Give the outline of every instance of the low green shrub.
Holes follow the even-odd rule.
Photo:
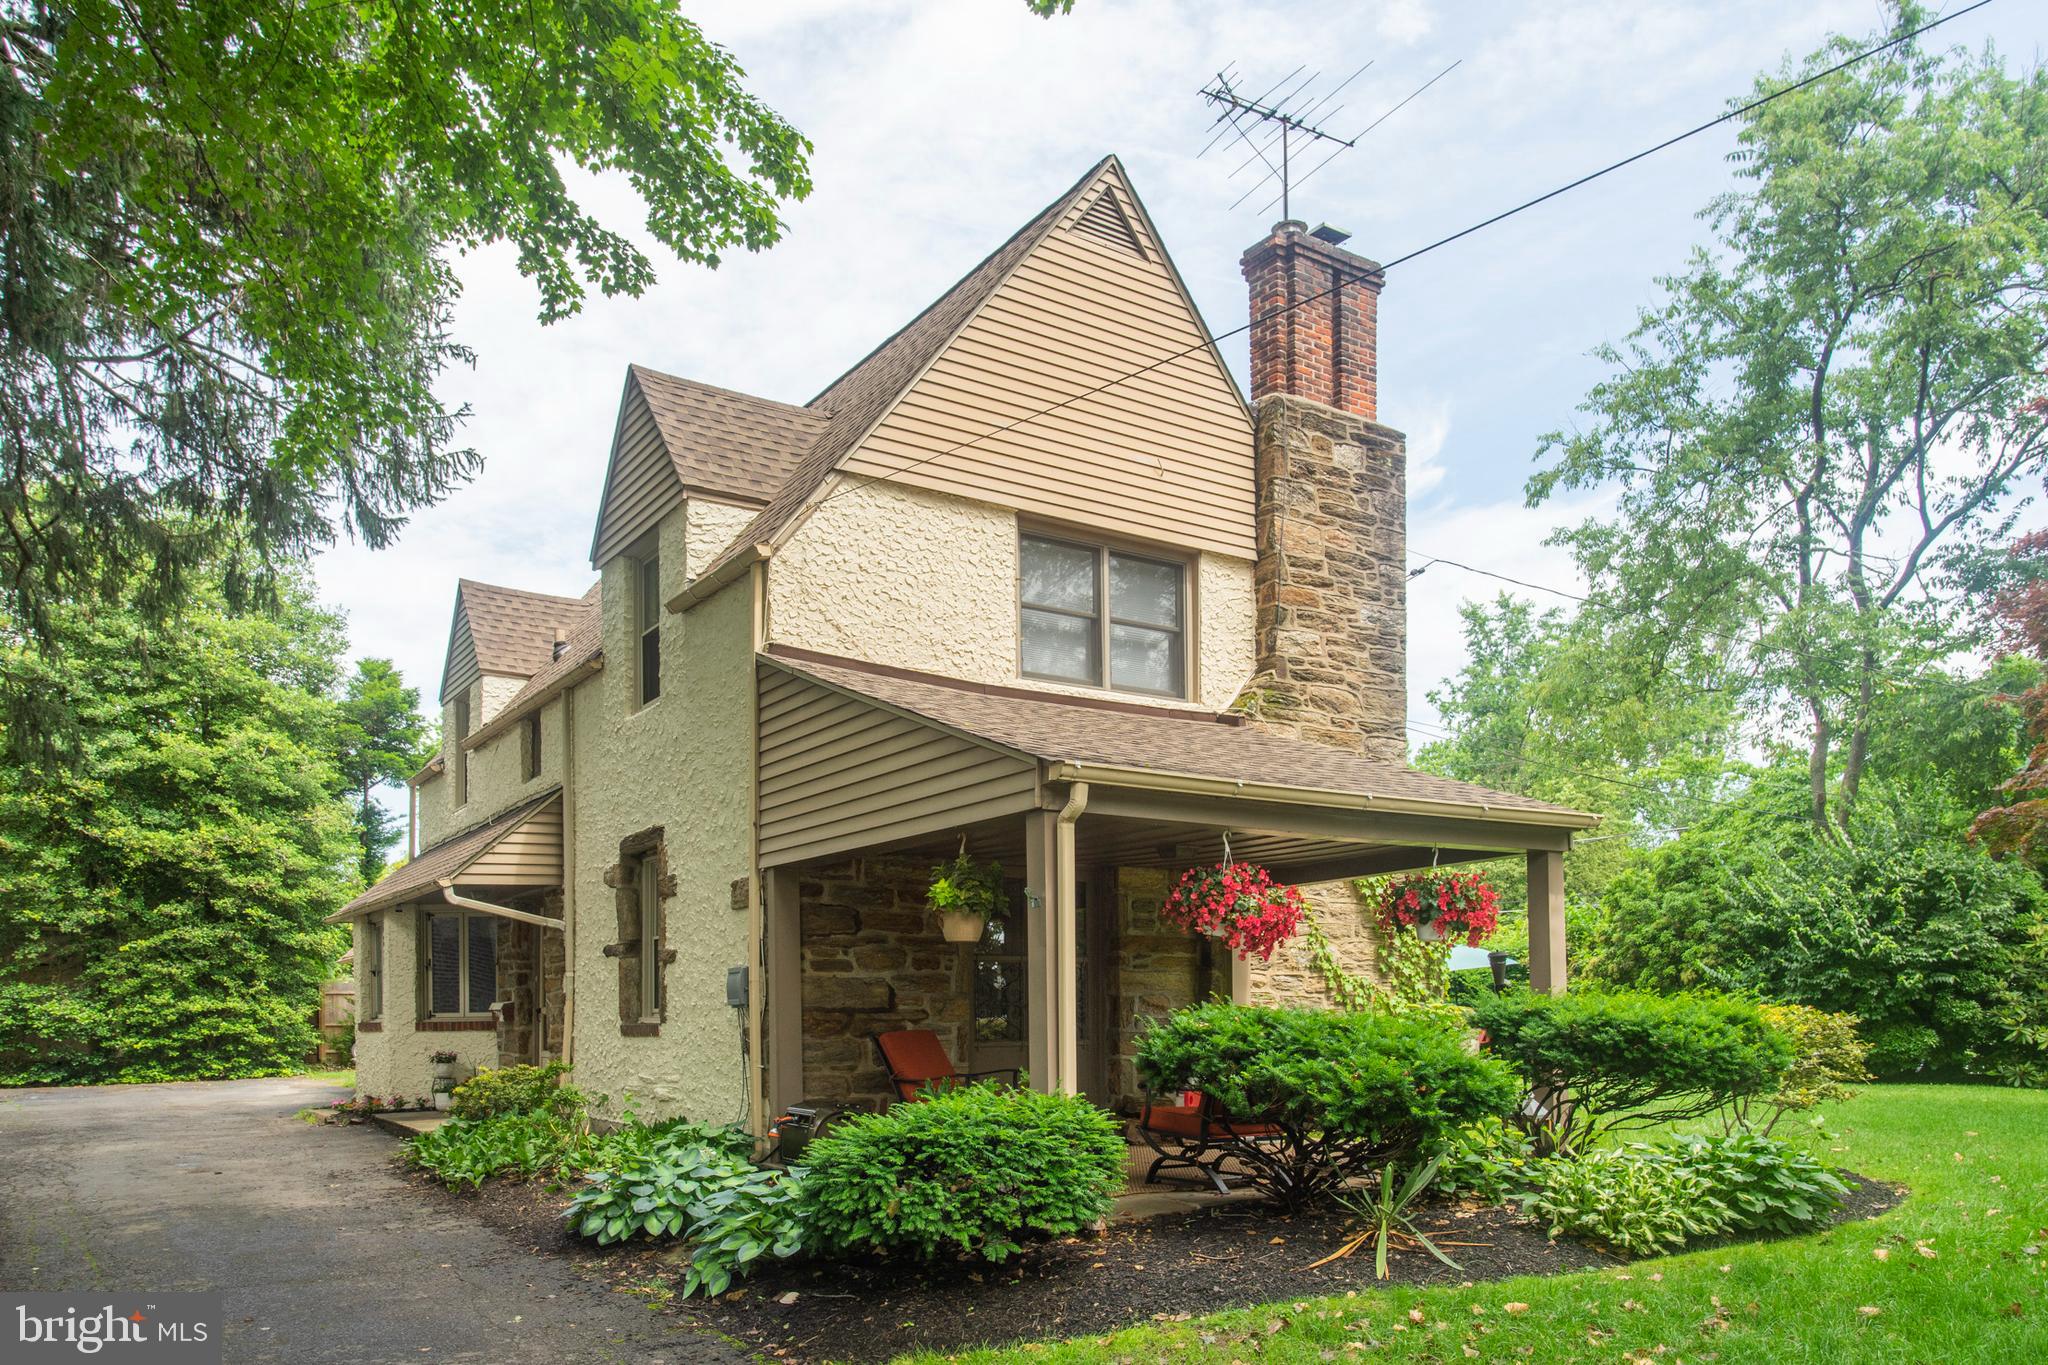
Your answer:
[[[572,1123],[552,1114],[510,1113],[484,1119],[452,1119],[407,1143],[405,1156],[409,1164],[425,1170],[451,1188],[479,1186],[486,1179],[501,1176],[528,1178],[558,1170],[580,1139],[580,1130]]]
[[[578,1154],[578,1164],[588,1171],[588,1184],[574,1196],[563,1216],[575,1233],[607,1245],[638,1237],[659,1238],[680,1236],[689,1228],[691,1207],[709,1194],[745,1181],[756,1169],[730,1136],[732,1130],[679,1122],[656,1129],[644,1144],[637,1139],[599,1148],[607,1159],[602,1169],[592,1169],[591,1150]],[[744,1152],[752,1152],[750,1138]]]
[[[611,1170],[630,1162],[647,1160],[664,1150],[704,1145],[743,1161],[751,1161],[757,1141],[744,1130],[730,1125],[712,1124],[680,1118],[649,1124],[628,1118],[624,1123],[603,1131],[592,1129],[575,1150],[565,1166],[580,1172]]]
[[[588,1105],[587,1098],[580,1090],[563,1082],[570,1066],[557,1061],[542,1065],[518,1065],[480,1070],[454,1089],[449,1110],[452,1119],[483,1120],[503,1115],[548,1113],[567,1120],[580,1120]]]
[[[726,1291],[735,1277],[750,1273],[763,1258],[785,1259],[802,1253],[808,1240],[808,1227],[801,1204],[804,1169],[792,1167],[784,1171],[757,1169],[700,1197],[688,1209],[689,1235],[695,1244],[681,1293],[686,1297],[699,1292],[711,1298]]]
[[[1850,1085],[1869,1080],[1868,1062],[1869,1046],[1858,1033],[1858,1020],[1850,1014],[1831,1013],[1804,1005],[1764,1004],[1758,1008],[1767,1023],[1792,1042],[1795,1059],[1769,1096],[1738,1098],[1729,1111],[1730,1127],[1754,1127],[1768,1136],[1786,1113],[1811,1110],[1821,1104],[1840,1102],[1851,1097]]]
[[[1630,1255],[1643,1256],[1678,1250],[1691,1238],[1710,1236],[1722,1230],[1721,1214],[1702,1178],[1669,1163],[1646,1159],[1630,1150],[1604,1150],[1581,1157],[1551,1157],[1532,1167],[1533,1187],[1521,1197],[1526,1213],[1543,1221],[1552,1237],[1563,1235],[1594,1241]]]
[[[1733,998],[1700,994],[1659,995],[1647,992],[1576,990],[1562,996],[1517,991],[1484,999],[1472,1006],[1471,1021],[1488,1035],[1488,1051],[1512,1064],[1523,1080],[1521,1112],[1543,1151],[1581,1151],[1598,1133],[1699,1117],[1751,1097],[1775,1092],[1794,1060],[1793,1043],[1766,1022],[1756,1005]],[[1559,1093],[1571,1096],[1568,1105],[1553,1102]]]
[[[1634,1143],[1576,1158],[1560,1156],[1534,1163],[1531,1190],[1521,1197],[1527,1212],[1547,1222],[1551,1236],[1566,1235],[1598,1241],[1632,1255],[1646,1255],[1675,1250],[1696,1238],[1745,1233],[1789,1234],[1819,1228],[1840,1206],[1849,1189],[1836,1174],[1805,1151],[1759,1134],[1742,1132],[1716,1137],[1682,1136],[1656,1144]]]
[[[1464,1125],[1512,1112],[1517,1092],[1515,1076],[1501,1061],[1470,1052],[1466,1033],[1431,1019],[1379,1013],[1267,1008],[1215,1003],[1183,1009],[1149,1027],[1136,1046],[1138,1074],[1153,1093],[1199,1090],[1230,1120],[1277,1126],[1278,1138],[1232,1144],[1248,1182],[1291,1207],[1336,1196],[1350,1179],[1439,1144]]]
[[[1499,1116],[1490,1116],[1453,1132],[1432,1151],[1437,1162],[1434,1189],[1445,1196],[1462,1196],[1498,1204],[1529,1187],[1529,1167],[1533,1157],[1533,1141],[1519,1128]]]
[[[951,1252],[1000,1262],[1019,1250],[1026,1235],[1060,1236],[1077,1232],[1104,1218],[1124,1180],[1128,1148],[1116,1119],[1082,1098],[976,1084],[957,1088],[882,1113],[845,1118],[808,1146],[800,1205],[815,1247],[841,1254],[904,1254],[927,1259]]]

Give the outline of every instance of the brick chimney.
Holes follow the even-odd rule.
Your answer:
[[[1377,422],[1377,303],[1384,276],[1377,263],[1340,248],[1346,234],[1288,220],[1247,251],[1240,262],[1250,291],[1252,397],[1256,411],[1256,673],[1242,708],[1267,728],[1394,762],[1406,761],[1405,437]]]

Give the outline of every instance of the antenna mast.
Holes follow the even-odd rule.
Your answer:
[[[1320,76],[1319,71],[1293,85],[1284,96],[1275,97],[1274,92],[1296,80],[1303,70],[1299,67],[1261,96],[1249,97],[1240,92],[1229,70],[1218,72],[1213,82],[1201,90],[1202,97],[1219,111],[1215,122],[1222,127],[1210,147],[1226,132],[1235,132],[1267,166],[1269,172],[1245,197],[1276,176],[1281,184],[1282,219],[1291,218],[1292,159],[1294,141],[1335,143],[1333,156],[1356,145],[1357,136],[1348,139],[1337,136],[1311,120],[1340,91],[1371,65],[1370,61],[1322,97],[1306,103],[1309,89]],[[1277,137],[1268,136],[1263,148],[1246,128],[1261,125],[1277,125]],[[1269,155],[1276,142],[1279,154],[1277,166]],[[1324,120],[1338,112],[1340,106],[1321,115]]]

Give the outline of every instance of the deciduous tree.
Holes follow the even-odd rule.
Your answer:
[[[389,659],[367,658],[358,661],[354,675],[347,682],[339,708],[337,738],[339,771],[354,803],[362,880],[374,883],[385,869],[385,856],[401,832],[376,799],[378,788],[401,783],[427,760],[434,738],[434,728],[420,712],[418,688],[407,687],[395,665]]]

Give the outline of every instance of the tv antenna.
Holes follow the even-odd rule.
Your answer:
[[[1198,155],[1199,158],[1233,133],[1252,154],[1230,173],[1232,179],[1257,163],[1264,163],[1267,172],[1231,205],[1232,210],[1277,178],[1281,193],[1264,208],[1280,205],[1283,219],[1292,219],[1291,194],[1296,188],[1460,64],[1456,60],[1351,137],[1341,137],[1325,126],[1346,106],[1331,102],[1374,64],[1370,60],[1319,96],[1313,90],[1322,75],[1301,65],[1254,97],[1245,94],[1234,65],[1224,68],[1199,94],[1219,111],[1211,126],[1217,130]],[[1329,143],[1328,154],[1297,176],[1293,156],[1296,148]]]

